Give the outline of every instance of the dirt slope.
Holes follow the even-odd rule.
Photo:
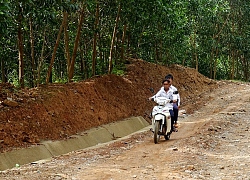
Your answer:
[[[126,118],[132,116],[142,116],[148,120],[149,115],[153,104],[146,99],[152,95],[149,89],[153,87],[156,91],[160,88],[162,79],[166,74],[171,73],[174,75],[174,84],[178,89],[181,95],[182,101],[182,106],[189,114],[199,108],[205,101],[201,98],[205,92],[209,92],[213,89],[218,87],[217,83],[203,76],[193,69],[184,67],[177,65],[170,67],[165,67],[139,60],[131,59],[127,65],[126,75],[122,76],[109,75],[99,76],[79,83],[57,84],[51,84],[47,86],[19,91],[9,84],[0,84],[0,152],[10,151],[14,148],[26,147],[31,145],[35,145],[44,140],[49,140],[65,139],[72,135],[90,128]]]
[[[11,179],[31,180],[35,179],[46,180],[80,180],[84,179],[93,180],[122,180],[120,179],[129,180],[135,179],[142,180],[159,180],[172,179],[183,180],[203,180],[226,180],[230,179],[241,180],[249,180],[250,174],[250,148],[249,144],[250,140],[250,84],[244,83],[218,82],[219,87],[200,96],[199,101],[205,103],[196,110],[193,114],[185,116],[179,118],[179,132],[172,134],[170,141],[161,140],[159,144],[153,144],[153,134],[148,130],[100,147],[91,149],[86,149],[53,158],[51,161],[46,161],[36,164],[30,164],[2,172],[0,172],[0,179],[6,180]]]

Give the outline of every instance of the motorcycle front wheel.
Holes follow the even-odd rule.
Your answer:
[[[158,143],[160,139],[159,130],[160,126],[160,122],[158,121],[156,121],[154,127],[154,143],[157,144]]]

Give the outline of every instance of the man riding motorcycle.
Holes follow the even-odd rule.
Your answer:
[[[164,79],[162,82],[163,87],[153,96],[148,99],[151,100],[158,97],[165,97],[171,100],[172,101],[167,104],[167,105],[169,108],[169,112],[171,116],[171,126],[172,132],[176,132],[177,131],[175,127],[174,128],[172,119],[174,119],[173,104],[177,102],[177,96],[170,88],[171,84],[169,79]]]

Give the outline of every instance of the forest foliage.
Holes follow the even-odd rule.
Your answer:
[[[246,81],[250,81],[250,0],[147,0],[86,0],[82,1],[72,0],[0,0],[0,68],[1,82],[9,82],[21,87],[36,87],[40,84],[69,82],[83,80],[98,75],[115,73],[122,75],[128,58],[139,58],[149,62],[157,63],[163,65],[179,64],[185,66],[194,68],[202,74],[213,79],[234,79]]]

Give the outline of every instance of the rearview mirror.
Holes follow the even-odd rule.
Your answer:
[[[152,92],[150,93],[154,93],[154,89],[152,87],[148,89]]]

